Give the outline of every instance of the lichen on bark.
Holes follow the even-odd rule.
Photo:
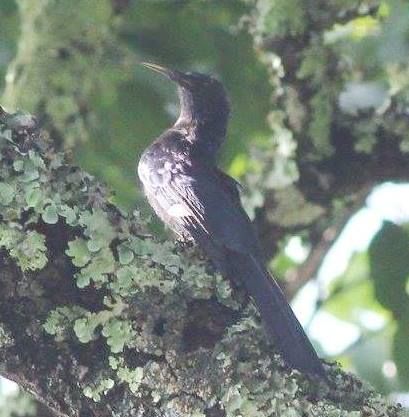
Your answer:
[[[399,407],[390,405],[356,379],[343,373],[334,366],[328,366],[329,384],[289,371],[267,343],[253,308],[220,277],[209,272],[207,262],[189,249],[180,255],[170,242],[156,242],[146,235],[146,224],[137,214],[127,215],[109,203],[109,196],[95,179],[70,164],[63,154],[55,153],[44,135],[26,114],[9,115],[3,111],[0,122],[1,183],[14,188],[13,198],[2,199],[1,231],[8,237],[11,229],[21,235],[33,233],[47,248],[21,244],[20,238],[2,244],[0,281],[6,290],[0,294],[0,316],[10,342],[1,344],[2,374],[16,381],[62,415],[80,415],[85,409],[93,414],[124,415],[131,409],[150,415],[246,415],[250,416],[287,415],[343,415],[345,408],[351,415],[364,409],[377,413],[381,410],[389,416],[400,416]],[[42,198],[30,198],[36,189]],[[31,268],[25,268],[27,256],[31,259]]]

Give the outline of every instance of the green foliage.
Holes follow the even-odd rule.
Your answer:
[[[383,226],[376,234],[369,247],[368,252],[355,254],[349,264],[347,271],[340,277],[332,283],[330,294],[324,305],[325,310],[342,320],[352,323],[361,330],[361,339],[348,352],[349,359],[361,375],[382,391],[389,392],[399,386],[403,389],[409,386],[409,377],[407,363],[409,356],[408,316],[409,296],[406,290],[409,279],[409,235],[407,225],[397,225],[390,222],[384,222]],[[389,360],[393,360],[397,367],[399,380],[386,378],[382,371],[383,363]],[[385,322],[377,331],[365,326],[367,314],[376,319],[378,323]]]
[[[87,2],[75,1],[71,3],[71,7],[68,11],[64,2],[52,1],[31,2],[26,0],[17,0],[23,32],[15,60],[8,70],[6,88],[2,103],[12,109],[23,108],[29,111],[39,113],[40,109],[52,119],[53,127],[63,133],[68,144],[88,138],[87,130],[91,118],[77,116],[82,112],[81,107],[93,93],[98,84],[103,82],[105,75],[105,68],[109,68],[111,78],[116,71],[104,57],[104,48],[109,46],[112,41],[111,35],[107,28],[111,21],[111,7],[109,1],[92,0]],[[90,66],[99,66],[99,71],[89,71]],[[24,65],[24,74],[19,70]],[[115,75],[120,78],[119,70]],[[115,49],[119,54],[119,47]]]
[[[369,278],[370,274],[369,255],[366,253],[357,253],[352,258],[345,273],[333,282],[330,289],[330,295],[324,306],[325,310],[333,314],[342,320],[348,321],[361,327],[365,323],[362,318],[365,313],[373,312],[389,320],[389,315],[376,298],[374,287]]]
[[[19,31],[19,24],[16,4],[14,0],[4,0],[0,2],[0,39],[2,40],[0,43],[0,90],[2,90],[4,86],[5,77],[7,69],[7,66],[15,53]]]
[[[317,154],[321,157],[328,157],[333,154],[334,150],[330,142],[330,127],[332,116],[332,110],[333,106],[327,90],[323,90],[317,93],[311,100],[312,120],[309,126],[309,134],[312,139]]]
[[[393,341],[393,356],[398,369],[398,374],[401,382],[404,387],[409,388],[409,371],[408,367],[409,359],[409,317],[406,316],[398,321],[398,325]]]
[[[1,391],[1,383],[0,386],[0,417],[17,417],[32,416],[36,416],[37,408],[34,400],[32,396],[20,390],[18,392],[4,396]]]
[[[376,298],[382,305],[392,313],[397,323],[397,329],[393,341],[393,353],[398,369],[398,373],[402,383],[409,388],[409,370],[407,365],[409,357],[409,334],[408,330],[409,304],[409,295],[406,291],[409,280],[409,230],[407,225],[403,226],[399,226],[389,222],[384,222],[383,226],[374,238],[369,248],[370,264],[370,275],[374,285]]]
[[[360,339],[350,347],[342,358],[347,360],[348,365],[365,380],[378,390],[384,393],[391,393],[404,387],[399,382],[397,377],[384,372],[385,368],[392,365],[394,360],[391,343],[395,329],[393,325],[389,325],[379,331],[373,332],[363,333]]]
[[[381,230],[377,233],[372,242],[369,249],[370,263],[370,275],[373,281],[376,297],[380,303],[394,314],[396,318],[409,314],[409,297],[405,290],[409,276],[409,234],[407,230],[402,227],[389,222],[385,222]]]
[[[257,14],[257,18],[258,30],[265,36],[277,37],[279,38],[289,34],[293,36],[299,35],[303,33],[306,27],[307,18],[306,20],[307,5],[301,0],[260,0],[255,2],[255,7],[253,13]]]

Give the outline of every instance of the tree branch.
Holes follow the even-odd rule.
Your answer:
[[[243,312],[240,299],[233,295],[228,284],[218,276],[206,273],[206,262],[189,250],[180,258],[171,244],[156,242],[146,237],[144,221],[138,217],[126,216],[110,203],[102,187],[89,175],[68,163],[62,154],[55,153],[30,116],[3,112],[0,121],[1,181],[0,268],[0,342],[1,374],[17,382],[60,415],[72,416],[93,415],[229,415],[252,413],[263,415],[288,412],[301,413],[307,408],[317,415],[329,415],[337,409],[384,411],[388,416],[400,415],[399,407],[389,406],[352,376],[348,376],[335,367],[328,367],[331,385],[311,381],[296,372],[289,373],[271,347],[267,345],[251,309]]]

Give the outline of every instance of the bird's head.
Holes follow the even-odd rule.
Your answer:
[[[215,128],[222,128],[225,130],[230,109],[228,97],[222,83],[215,78],[206,74],[195,72],[183,72],[163,67],[156,64],[148,63],[141,63],[146,67],[162,74],[178,84],[178,89],[181,106],[181,110],[179,118],[176,124],[197,122],[203,124],[213,124]]]

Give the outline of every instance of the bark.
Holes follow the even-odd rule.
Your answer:
[[[80,169],[72,166],[62,154],[55,153],[47,136],[39,131],[34,119],[28,115],[2,113],[0,122],[2,210],[0,228],[1,262],[0,277],[0,343],[1,375],[15,381],[60,415],[72,416],[155,415],[171,416],[298,415],[324,416],[337,415],[403,415],[399,406],[391,405],[353,376],[344,373],[334,365],[327,367],[329,382],[310,379],[286,368],[272,346],[267,344],[253,309],[220,277],[211,274],[205,261],[190,249],[179,255],[172,244],[156,242],[146,235],[144,222],[136,215],[126,215],[112,205],[100,184]]]

